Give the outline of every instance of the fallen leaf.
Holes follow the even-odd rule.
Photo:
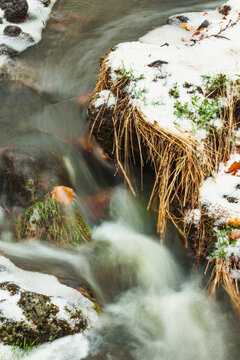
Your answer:
[[[237,218],[233,219],[230,218],[228,221],[228,225],[235,226],[240,226],[240,219]]]
[[[233,230],[228,234],[228,238],[231,239],[240,239],[240,230]]]
[[[239,171],[237,170],[240,170],[240,160],[239,162],[235,162],[231,165],[227,171],[224,172],[227,173],[231,173],[233,175],[237,175],[235,174]]]
[[[187,30],[187,31],[191,31],[195,29],[195,27],[187,24],[188,23],[185,23],[181,25],[181,28]]]
[[[64,205],[68,205],[72,203],[74,199],[74,196],[73,189],[67,187],[61,186],[56,186],[55,188],[54,186],[52,193],[51,191],[52,199],[53,199],[57,202]]]

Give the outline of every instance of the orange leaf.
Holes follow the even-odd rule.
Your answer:
[[[236,218],[234,219],[229,219],[228,221],[228,225],[235,226],[240,226],[240,219]]]
[[[57,202],[64,205],[68,205],[72,203],[74,199],[74,196],[73,189],[67,187],[61,186],[56,186],[51,193],[52,197],[52,199],[55,199],[56,201]]]
[[[229,168],[226,172],[227,173],[232,173],[232,175],[237,175],[235,174],[239,171],[237,170],[240,170],[240,161],[238,162],[234,162]]]
[[[195,29],[195,27],[187,24],[188,23],[185,23],[181,25],[181,28],[187,30],[187,31],[191,31]]]
[[[240,239],[240,230],[232,230],[229,234],[229,236],[228,234],[229,239]]]

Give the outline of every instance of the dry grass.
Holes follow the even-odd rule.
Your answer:
[[[127,79],[122,77],[114,82],[112,82],[109,75],[108,60],[108,54],[102,61],[97,84],[94,92],[93,97],[99,92],[106,89],[110,90],[116,97],[116,104],[112,113],[112,117],[114,133],[114,146],[113,151],[119,168],[123,173],[127,183],[134,194],[136,193],[130,179],[130,164],[136,164],[136,156],[142,169],[147,161],[151,162],[153,168],[155,172],[155,183],[149,200],[148,209],[149,209],[154,198],[158,198],[158,217],[157,230],[162,239],[165,233],[167,217],[170,217],[181,230],[182,234],[186,234],[183,222],[175,219],[171,207],[171,205],[175,199],[179,205],[178,211],[183,214],[185,209],[193,209],[199,202],[199,189],[204,179],[209,176],[214,174],[218,169],[220,161],[226,161],[229,156],[231,146],[230,139],[232,135],[233,119],[233,106],[230,106],[228,114],[228,125],[223,127],[221,131],[214,132],[206,139],[204,149],[200,154],[197,142],[192,138],[183,133],[179,135],[146,121],[140,109],[136,108],[129,104],[129,98],[123,90],[127,83]],[[104,120],[104,107],[102,107],[99,112],[93,124],[92,133],[93,129],[96,125],[99,115],[101,117],[99,128]],[[145,155],[143,158],[143,151]]]
[[[215,263],[214,268],[212,272],[210,280],[209,279],[208,289],[211,295],[214,297],[216,296],[216,291],[219,286],[223,286],[230,298],[234,309],[240,316],[240,299],[239,284],[237,279],[233,279],[229,262],[225,259],[221,257],[217,257],[214,259]],[[208,265],[206,270],[207,272]]]

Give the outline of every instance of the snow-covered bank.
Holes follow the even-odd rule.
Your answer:
[[[222,7],[210,12],[181,14],[169,19],[169,24],[157,29],[142,37],[139,41],[119,44],[114,51],[110,52],[105,65],[109,67],[111,80],[114,84],[123,76],[128,79],[125,90],[130,97],[130,102],[135,108],[140,108],[145,120],[170,132],[187,137],[191,136],[199,143],[205,140],[211,129],[218,129],[222,127],[222,115],[220,110],[228,101],[227,96],[215,96],[211,94],[221,81],[230,86],[238,80],[240,47],[239,40],[240,23],[239,18],[239,6],[238,1],[232,0],[227,3],[231,10],[225,12]],[[99,92],[94,105],[99,108],[106,101],[110,107],[113,103],[114,95],[110,94],[109,101],[106,100],[106,90]],[[219,79],[220,74],[225,77]],[[204,117],[203,111],[207,112]]]
[[[46,25],[47,20],[56,1],[57,0],[20,0],[16,2],[15,0],[9,0],[0,2],[0,19],[1,17],[0,26],[0,66],[4,64],[8,59],[9,56],[15,55],[36,44],[41,40],[42,31]]]
[[[167,217],[171,217],[190,243],[195,253],[218,264],[215,285],[225,281],[229,285],[228,292],[232,295],[230,288],[234,289],[233,278],[239,278],[240,256],[240,230],[239,186],[238,180],[240,164],[239,149],[239,102],[240,70],[239,66],[240,46],[239,40],[240,26],[240,3],[236,0],[230,0],[225,4],[219,6],[216,10],[197,13],[179,14],[168,19],[167,25],[152,31],[135,42],[121,43],[111,50],[102,61],[97,85],[89,109],[90,120],[93,125],[92,131],[110,156],[114,154],[119,167],[123,172],[130,187],[133,191],[129,173],[129,162],[143,164],[150,162],[155,172],[156,180],[150,200],[149,208],[155,195],[159,201],[158,212],[158,232],[164,234]],[[240,308],[239,290],[235,290],[234,297]],[[224,267],[225,280],[219,275]]]

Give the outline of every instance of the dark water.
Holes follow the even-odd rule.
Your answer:
[[[227,305],[217,308],[209,301],[197,277],[189,278],[189,269],[183,269],[164,247],[160,246],[156,237],[153,241],[146,235],[154,231],[154,220],[145,211],[144,200],[139,196],[135,200],[118,189],[110,211],[109,221],[95,228],[94,233],[96,244],[92,250],[81,248],[73,260],[78,262],[78,256],[84,257],[93,275],[91,284],[105,307],[103,329],[91,336],[91,351],[87,359],[187,360],[196,359],[238,359],[237,336],[237,326],[232,319],[232,315]],[[122,181],[114,176],[114,167],[102,158],[98,149],[95,145],[91,154],[83,150],[82,140],[88,137],[86,107],[77,104],[77,98],[92,91],[96,82],[99,58],[118,42],[135,40],[150,30],[165,23],[168,16],[179,12],[201,10],[217,6],[219,1],[173,0],[133,0],[129,1],[103,0],[60,0],[56,5],[41,42],[38,46],[29,49],[16,59],[18,66],[23,69],[31,84],[30,88],[17,90],[10,88],[6,83],[0,84],[1,111],[0,116],[0,146],[27,145],[30,153],[32,145],[41,145],[51,149],[55,149],[64,156],[73,187],[79,196],[98,192],[103,188],[114,188]],[[48,247],[27,252],[25,244],[21,251],[21,247],[12,247],[9,252],[17,257],[33,257],[49,265],[54,263],[61,264],[67,276],[73,269],[78,274],[79,268],[65,260],[57,251],[52,255],[47,255]],[[179,263],[185,262],[184,252],[174,239],[178,238],[176,232],[169,228],[168,241],[175,256],[179,258]],[[4,188],[1,196],[4,200]],[[116,257],[119,261],[116,266]]]

